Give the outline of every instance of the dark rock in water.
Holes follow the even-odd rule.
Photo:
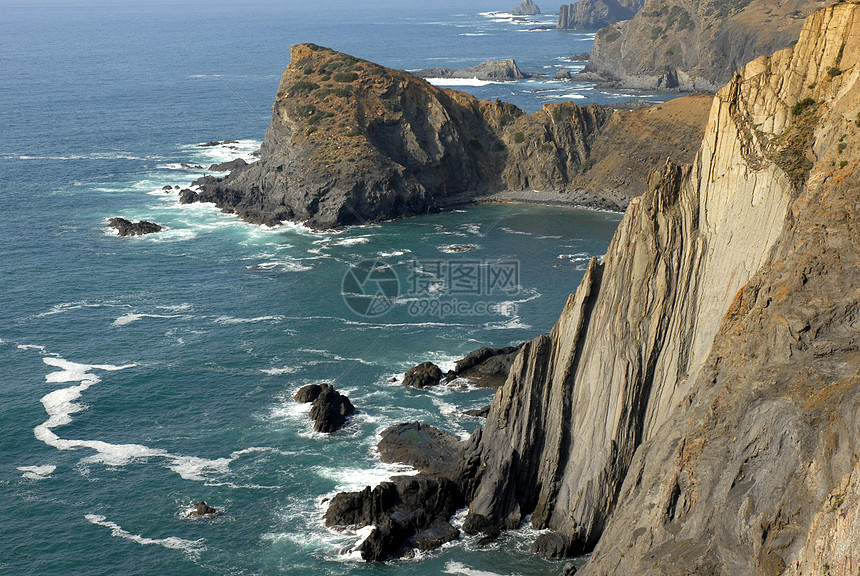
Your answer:
[[[194,505],[194,509],[189,514],[189,516],[198,517],[209,515],[215,515],[220,514],[218,510],[210,506],[204,501],[200,501]]]
[[[168,185],[164,185],[166,186],[163,186],[162,191],[168,191],[172,190],[172,186]]]
[[[179,199],[181,204],[190,204],[198,201],[199,196],[196,192],[188,188],[185,188],[180,191]]]
[[[501,529],[498,522],[480,514],[469,514],[466,518],[463,525],[463,531],[470,535],[482,534],[484,536],[478,540],[478,544],[482,546],[490,543],[496,540],[501,535]]]
[[[508,59],[495,61],[489,60],[475,66],[459,69],[442,68],[438,67],[420,70],[414,74],[421,78],[442,78],[475,79],[486,81],[510,81],[521,80],[536,77],[536,75],[526,73],[519,69],[514,59]]]
[[[414,476],[410,477],[396,477],[373,488],[367,487],[362,492],[340,493],[333,498],[324,516],[326,526],[358,528],[371,525],[376,527],[358,549],[366,561],[381,561],[391,557],[401,557],[411,554],[413,547],[425,550],[438,546],[457,537],[458,531],[448,523],[448,519],[464,504],[463,495],[452,480],[442,477]]]
[[[191,165],[187,163],[181,163],[180,166],[186,169],[193,170],[202,170],[204,167],[201,165]]]
[[[565,564],[560,576],[572,576],[577,573],[577,567],[572,563],[569,562]]]
[[[439,384],[442,378],[443,374],[440,368],[436,365],[428,361],[417,365],[406,372],[403,382],[404,385],[416,388],[422,388],[435,386]]]
[[[395,425],[382,432],[382,438],[377,447],[382,462],[408,464],[423,472],[452,476],[459,461],[460,453],[459,442],[457,438],[428,425],[417,422]]]
[[[224,145],[231,144],[237,144],[240,142],[237,140],[226,140],[222,141],[223,146]]]
[[[564,535],[554,532],[550,532],[539,535],[531,546],[531,552],[539,554],[549,558],[562,558],[570,555],[570,540]]]
[[[479,409],[470,409],[463,412],[464,414],[475,417],[484,418],[488,416],[490,409],[490,405],[487,405]]]
[[[459,530],[446,521],[435,521],[426,529],[418,533],[407,541],[407,545],[412,548],[422,551],[426,551],[435,549],[450,541],[456,540],[459,536]]]
[[[555,80],[568,80],[572,78],[570,70],[566,69],[562,69],[555,74],[553,78]]]
[[[536,15],[541,14],[540,8],[538,6],[533,0],[524,0],[521,4],[515,8],[509,11],[510,15],[521,16],[532,15]]]
[[[348,397],[338,392],[329,384],[322,384],[313,400],[309,416],[314,422],[314,430],[318,432],[331,433],[340,429],[345,423],[348,417],[355,413],[355,409]],[[303,397],[312,396],[313,390],[305,393]]]
[[[294,396],[294,399],[298,402],[302,403],[313,402],[323,391],[322,385],[316,384],[310,384],[299,389]]]
[[[210,165],[209,170],[217,172],[229,172],[246,167],[248,164],[244,159],[240,158],[236,158],[236,159],[226,162],[218,164],[214,164]]]
[[[108,226],[118,230],[118,235],[123,237],[130,236],[142,235],[160,232],[163,228],[156,223],[145,221],[133,222],[121,217],[114,217],[109,220]]]
[[[453,253],[461,252],[465,252],[469,251],[473,249],[473,245],[464,244],[466,245],[450,245],[442,249],[444,252]]]
[[[481,348],[472,352],[456,363],[454,370],[446,376],[447,382],[457,377],[469,377],[476,385],[490,387],[499,386],[503,384],[517,355],[522,347],[521,345],[495,349],[487,347]]]

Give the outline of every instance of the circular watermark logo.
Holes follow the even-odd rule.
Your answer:
[[[394,270],[385,263],[379,260],[365,260],[350,267],[342,280],[342,295],[345,303],[352,311],[361,316],[368,317],[376,317],[384,315],[392,308],[400,292],[400,281]]]

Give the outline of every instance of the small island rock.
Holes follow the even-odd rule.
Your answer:
[[[117,230],[119,236],[124,237],[142,235],[160,232],[162,230],[162,226],[152,222],[142,220],[136,223],[121,217],[114,217],[109,220],[108,226]]]

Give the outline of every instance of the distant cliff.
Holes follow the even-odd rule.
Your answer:
[[[571,4],[564,4],[560,6],[557,28],[562,29],[581,29],[592,30],[599,29],[614,23],[632,18],[645,4],[645,0],[580,0]]]
[[[541,13],[540,9],[536,3],[531,0],[523,0],[523,2],[515,8],[509,11],[510,14],[517,16],[536,15]]]
[[[479,100],[464,93],[435,87],[417,77],[311,44],[293,46],[290,65],[283,74],[258,162],[238,168],[224,178],[208,176],[198,181],[199,191],[183,191],[182,202],[212,202],[250,222],[273,225],[283,221],[300,221],[320,229],[420,214],[503,190],[545,189],[569,193],[571,200],[595,207],[623,208],[635,196],[644,192],[649,168],[655,154],[689,162],[704,128],[706,100],[681,99],[686,115],[647,110],[620,112],[599,105],[580,106],[570,103],[549,104],[529,116],[511,104]],[[621,142],[642,142],[642,150],[612,153],[614,137]],[[607,157],[622,162],[611,167],[591,152],[594,145]],[[674,138],[650,137],[663,122]]]
[[[526,343],[493,403],[485,426],[470,438],[462,471],[472,521],[514,528],[530,515],[532,526],[553,530],[539,538],[539,547],[570,555],[594,550],[583,574],[854,574],[860,562],[860,273],[860,5],[839,4],[810,15],[795,46],[749,63],[714,98],[706,133],[693,163],[682,167],[669,162],[651,175],[648,193],[632,202],[602,261],[594,259],[551,333]]]
[[[649,0],[630,20],[610,25],[597,33],[585,72],[595,78],[626,87],[693,91],[698,90],[715,91],[728,82],[737,69],[755,58],[786,47],[795,41],[806,16],[822,5],[816,0],[792,0],[788,2],[774,2],[770,0]]]

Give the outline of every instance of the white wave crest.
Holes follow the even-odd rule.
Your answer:
[[[450,561],[446,563],[443,573],[448,574],[466,576],[504,576],[504,575],[489,571],[474,569],[462,563],[454,561]],[[515,576],[511,574],[510,576]]]
[[[105,516],[94,514],[86,514],[85,519],[93,524],[109,528],[113,537],[117,537],[132,541],[141,545],[157,545],[169,549],[179,550],[190,556],[195,558],[199,557],[200,553],[206,549],[204,545],[205,540],[201,538],[197,540],[188,540],[173,536],[165,538],[155,539],[133,534],[125,530],[117,524],[107,520]]]
[[[437,86],[484,86],[492,84],[497,84],[498,82],[482,80],[475,78],[425,78],[426,81],[432,85]]]
[[[43,465],[39,466],[21,466],[16,469],[23,472],[22,477],[26,479],[37,480],[42,480],[48,478],[56,469],[56,465]]]

